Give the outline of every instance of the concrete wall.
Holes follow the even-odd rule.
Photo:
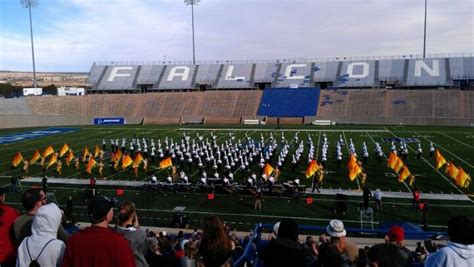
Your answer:
[[[86,116],[52,116],[30,115],[0,115],[0,128],[12,128],[35,127],[58,126],[88,125],[93,125],[93,121],[94,117]],[[126,123],[129,124],[140,124],[143,118],[139,117],[125,117]]]

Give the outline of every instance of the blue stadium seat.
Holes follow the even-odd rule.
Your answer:
[[[316,115],[320,92],[320,88],[266,88],[263,93],[258,112],[258,116],[283,117],[295,117],[312,116]]]

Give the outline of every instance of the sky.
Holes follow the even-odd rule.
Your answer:
[[[202,0],[194,9],[196,61],[283,59],[340,57],[387,56],[423,54],[423,30],[424,0]],[[73,71],[88,72],[95,61],[149,62],[154,61],[192,61],[192,49],[191,7],[185,5],[183,0],[37,0],[39,4],[32,12],[36,67],[36,71]],[[474,53],[474,0],[428,0],[427,41],[426,54]],[[20,0],[0,0],[0,70],[32,71],[32,64],[28,9],[20,6]]]

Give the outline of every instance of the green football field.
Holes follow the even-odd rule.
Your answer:
[[[157,161],[150,166],[147,174],[141,168],[137,179],[130,169],[116,171],[109,167],[110,157],[109,143],[111,138],[117,139],[127,138],[127,148],[132,137],[160,140],[163,144],[166,137],[180,143],[184,133],[197,141],[198,135],[211,140],[211,131],[216,136],[219,144],[229,141],[245,143],[248,137],[257,141],[263,140],[268,145],[271,134],[279,145],[283,135],[290,145],[289,157],[283,167],[279,181],[284,182],[296,177],[300,178],[302,184],[311,187],[311,180],[306,179],[304,173],[307,166],[308,149],[306,145],[299,165],[295,172],[291,171],[291,155],[296,148],[294,137],[298,131],[299,141],[305,142],[310,136],[316,147],[316,155],[319,162],[321,155],[321,143],[325,134],[329,142],[326,174],[322,187],[326,189],[356,190],[358,186],[357,181],[351,182],[347,176],[348,143],[351,138],[359,155],[364,141],[371,156],[364,167],[368,174],[367,183],[371,190],[379,189],[383,191],[410,192],[409,184],[398,182],[396,173],[388,168],[386,157],[379,163],[374,157],[375,142],[379,142],[387,156],[391,147],[390,138],[410,138],[408,158],[405,162],[416,178],[413,186],[420,189],[424,194],[438,193],[468,196],[473,200],[472,191],[473,187],[462,189],[444,172],[444,168],[435,171],[435,160],[429,157],[429,143],[433,142],[447,160],[462,168],[469,174],[474,174],[474,128],[447,127],[377,126],[334,126],[288,127],[282,128],[260,127],[148,126],[77,126],[75,131],[0,145],[0,185],[8,185],[12,175],[24,175],[21,169],[22,164],[16,169],[12,169],[11,164],[12,157],[19,151],[26,158],[31,158],[37,148],[41,153],[49,144],[58,152],[66,142],[78,157],[86,146],[92,153],[96,144],[102,147],[102,138],[107,139],[103,180],[145,180],[154,173],[163,182],[169,171],[158,168]],[[135,201],[139,209],[142,224],[154,226],[167,226],[176,206],[186,207],[185,212],[190,220],[191,226],[200,227],[200,219],[210,214],[217,214],[236,229],[249,230],[256,222],[275,222],[284,217],[292,217],[302,224],[323,226],[334,217],[334,195],[313,195],[314,201],[311,205],[306,204],[305,198],[296,199],[288,197],[264,196],[263,211],[253,211],[253,196],[246,194],[229,195],[217,194],[215,200],[208,200],[206,193],[164,192],[154,192],[144,191],[137,188],[125,188],[118,186],[104,186],[97,189],[101,194],[116,195],[116,188],[123,188],[126,193],[116,198]],[[474,218],[474,204],[468,200],[429,200],[428,224],[434,229],[446,226],[449,218],[458,214],[465,214]],[[411,199],[384,198],[384,211],[374,213],[375,228],[380,223],[388,221],[408,221],[421,224],[421,213],[411,210]],[[77,220],[87,220],[84,209],[85,205],[80,196],[81,185],[51,184],[50,188],[60,205],[64,204],[67,196],[72,195],[74,199]],[[350,226],[360,227],[358,205],[362,201],[362,197],[353,196],[349,198],[348,213],[341,218]],[[61,178],[89,179],[90,175],[85,172],[85,165],[81,165],[81,171],[63,165]],[[39,166],[31,166],[29,176],[36,177],[59,177],[54,166],[45,171]],[[344,158],[342,166],[338,169],[336,163],[336,143],[341,137],[344,142],[343,150]],[[41,129],[14,129],[0,130],[0,137]],[[7,201],[20,209],[20,194],[8,196]],[[186,173],[194,183],[200,178],[197,167]],[[243,183],[247,175],[238,169],[234,175],[236,181]],[[421,143],[423,150],[422,159],[416,159],[417,141]],[[39,184],[22,182],[24,189]],[[209,176],[214,172],[208,165],[206,169]],[[259,171],[259,167],[255,163],[252,170]],[[276,167],[276,156],[270,164]],[[96,168],[91,175],[99,176]],[[281,146],[277,147],[278,154]]]

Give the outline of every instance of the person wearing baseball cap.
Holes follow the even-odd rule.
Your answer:
[[[117,203],[117,201],[102,195],[98,195],[90,202],[87,211],[92,225],[82,230],[78,233],[72,236],[67,245],[61,267],[76,266],[136,266],[133,253],[128,242],[121,234],[109,229],[109,224],[112,220],[114,216],[113,209]]]

